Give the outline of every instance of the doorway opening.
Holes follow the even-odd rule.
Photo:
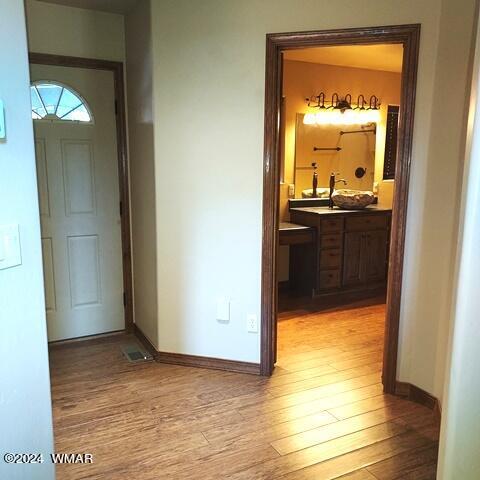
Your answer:
[[[367,342],[369,332],[375,332],[369,340],[377,342],[384,331],[382,371],[383,391],[395,394],[398,339],[408,188],[410,168],[420,25],[401,25],[299,33],[271,34],[267,36],[263,221],[261,368],[262,375],[271,375],[277,359],[279,305],[301,340],[301,327],[306,326],[302,336],[310,338],[316,332],[320,335],[315,344],[328,346],[328,335],[356,335]],[[277,290],[278,282],[286,279],[296,298]],[[286,312],[305,307],[306,295],[308,299],[307,311],[292,322],[292,314]],[[333,315],[341,329],[330,324]],[[371,320],[362,329],[361,324],[368,316]],[[291,256],[286,260],[283,254],[287,248]]]
[[[117,62],[34,53],[30,53],[32,116],[34,125],[41,224],[48,334],[50,343],[68,342],[133,329],[133,314],[131,268],[130,225],[123,69],[123,63]]]

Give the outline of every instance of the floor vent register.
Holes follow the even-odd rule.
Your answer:
[[[131,363],[138,363],[148,361],[152,361],[153,359],[152,355],[148,351],[137,344],[128,344],[130,345],[125,345],[121,347],[122,352],[127,359]]]

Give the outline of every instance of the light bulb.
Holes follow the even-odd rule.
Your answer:
[[[315,124],[316,122],[315,114],[311,113],[307,113],[304,115],[303,122],[304,124],[309,125]]]
[[[364,123],[376,123],[379,121],[380,117],[380,111],[377,109],[373,109],[371,110],[367,110],[365,113],[365,118]]]
[[[328,112],[323,109],[319,110],[315,115],[315,120],[317,124],[322,125],[328,123],[328,116],[329,116]]]
[[[354,111],[350,109],[348,109],[344,111],[342,115],[343,122],[342,123],[346,125],[351,125],[356,123],[356,115]]]
[[[343,114],[337,109],[336,109],[332,112],[331,119],[331,123],[334,125],[339,125],[341,124],[343,119],[342,120]]]

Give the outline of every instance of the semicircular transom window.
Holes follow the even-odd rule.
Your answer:
[[[87,123],[93,123],[93,117],[90,109],[83,98],[70,87],[56,82],[46,81],[39,81],[32,83],[31,88],[32,119],[36,120],[69,121]]]

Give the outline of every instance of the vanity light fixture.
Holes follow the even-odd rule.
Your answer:
[[[310,125],[318,124],[319,125],[358,125],[378,122],[380,115],[380,103],[378,97],[372,95],[368,103],[363,95],[358,96],[356,104],[352,103],[351,94],[347,94],[341,99],[337,93],[332,94],[331,101],[325,101],[325,92],[321,92],[317,95],[306,99],[307,106],[318,111],[314,112],[309,112],[304,115],[303,123]]]

